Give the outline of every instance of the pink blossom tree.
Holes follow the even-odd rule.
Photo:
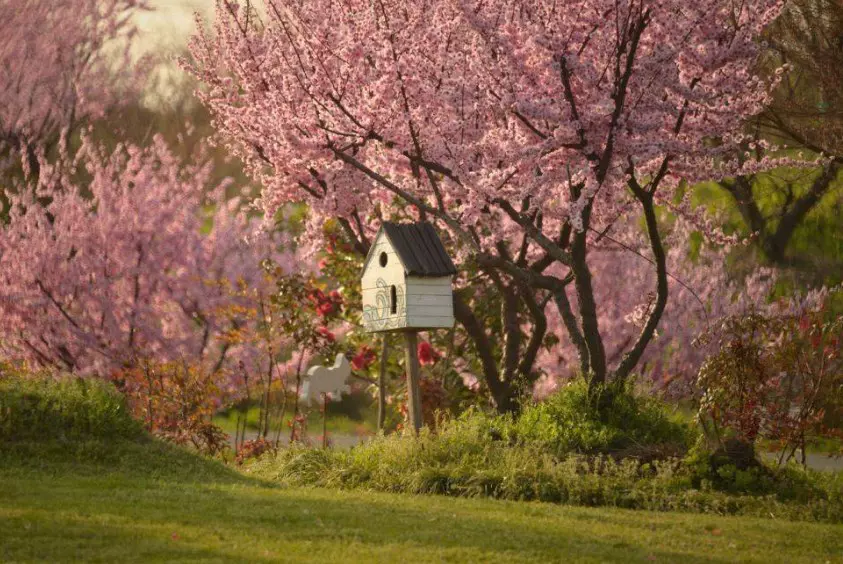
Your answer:
[[[147,8],[146,0],[29,0],[25,2],[7,1],[0,3],[0,34],[3,38],[0,50],[0,156],[7,165],[22,157],[23,166],[30,169],[39,165],[35,149],[54,142],[63,130],[68,131],[87,120],[102,116],[105,110],[136,90],[138,82],[130,61],[129,46],[134,33],[132,17],[135,12]]]
[[[4,357],[26,359],[35,365],[109,378],[112,372],[143,362],[185,362],[192,366],[204,365],[210,371],[218,370],[233,352],[220,337],[229,328],[222,310],[232,301],[232,287],[240,282],[258,288],[262,282],[260,260],[276,255],[270,238],[249,236],[255,229],[238,209],[238,201],[224,201],[224,185],[211,186],[211,166],[200,157],[195,165],[177,160],[159,137],[147,149],[123,144],[111,152],[86,139],[73,159],[43,165],[35,184],[10,196],[9,222],[0,233],[0,345]]]
[[[669,207],[682,221],[717,239],[712,221],[691,209],[685,186],[690,183],[763,169],[768,163],[730,157],[745,150],[740,124],[763,109],[773,85],[753,74],[759,56],[758,35],[780,10],[779,0],[753,2],[656,0],[573,0],[565,3],[540,0],[429,0],[410,3],[404,0],[264,0],[259,7],[218,0],[214,34],[200,32],[191,43],[192,60],[184,63],[207,87],[199,96],[214,114],[218,131],[264,188],[261,204],[268,217],[291,202],[307,202],[310,212],[305,242],[319,243],[325,221],[333,218],[361,255],[366,252],[380,220],[402,218],[433,220],[444,230],[464,270],[478,275],[460,277],[454,304],[457,321],[473,343],[484,379],[499,409],[514,409],[523,385],[536,380],[535,361],[551,333],[566,341],[576,352],[578,369],[596,384],[628,377],[642,359],[665,311],[670,286],[664,224],[657,206]],[[597,269],[591,251],[614,235],[649,260],[648,290],[636,283],[602,319],[597,287],[626,287],[622,272]],[[619,314],[614,309],[637,314],[638,329],[610,358],[605,343]],[[478,307],[480,295],[493,298],[493,311]],[[549,304],[561,326],[548,323]]]

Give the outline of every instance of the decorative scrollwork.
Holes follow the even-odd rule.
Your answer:
[[[406,311],[405,290],[403,285],[396,285],[396,314],[391,314],[392,308],[390,292],[391,287],[383,278],[378,278],[376,282],[377,292],[375,296],[375,305],[363,305],[363,318],[365,326],[371,331],[383,331],[407,327]]]

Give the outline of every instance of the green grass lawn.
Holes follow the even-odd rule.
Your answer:
[[[603,509],[576,508],[543,504],[349,492],[315,489],[283,489],[170,446],[149,440],[106,444],[101,442],[0,444],[0,561],[259,561],[469,561],[502,562],[522,561],[843,562],[843,526],[761,519]]]

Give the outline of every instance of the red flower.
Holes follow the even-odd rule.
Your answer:
[[[441,355],[435,350],[432,347],[427,341],[421,341],[418,346],[417,350],[419,361],[422,366],[434,364],[439,359]]]
[[[357,354],[352,358],[351,363],[353,369],[360,371],[365,370],[376,360],[376,356],[374,350],[367,346],[363,346]]]
[[[317,328],[317,333],[329,342],[333,343],[336,339],[335,335],[326,327],[322,326]]]
[[[315,289],[308,295],[308,299],[314,306],[318,315],[324,317],[340,311],[342,301],[342,296],[335,290],[331,291],[329,295],[327,295],[321,290]]]
[[[324,317],[333,313],[335,307],[333,303],[329,301],[325,301],[317,305],[316,310],[319,315]]]
[[[314,289],[307,295],[308,299],[312,304],[316,305],[326,300],[325,294],[319,289]]]
[[[810,319],[807,315],[803,315],[800,319],[799,324],[800,330],[803,332],[807,332],[809,329],[811,324],[811,320]]]

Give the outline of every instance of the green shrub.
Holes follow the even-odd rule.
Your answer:
[[[5,370],[0,375],[0,441],[17,441],[61,439],[136,437],[143,431],[140,424],[133,420],[124,399],[111,384],[101,381],[67,377],[58,378],[34,376],[24,376]]]
[[[509,420],[475,411],[443,424],[437,435],[424,430],[419,437],[381,436],[347,451],[316,450],[298,446],[280,450],[276,457],[266,456],[248,466],[253,475],[286,485],[303,485],[417,494],[435,494],[466,497],[489,497],[513,500],[533,500],[587,506],[607,506],[654,510],[676,510],[723,514],[743,514],[843,522],[843,474],[827,475],[791,468],[792,474],[776,478],[758,494],[751,494],[717,490],[710,480],[700,479],[695,466],[675,458],[644,463],[634,458],[618,460],[610,456],[573,454],[561,457],[544,449],[540,443],[515,443],[505,440]]]
[[[656,399],[635,395],[631,384],[607,386],[590,395],[586,381],[579,379],[567,385],[544,401],[525,408],[522,414],[511,426],[513,437],[519,441],[539,446],[543,450],[561,457],[569,453],[592,454],[610,454],[622,457],[631,455],[646,459],[654,459],[683,454],[694,440],[694,431],[689,425],[671,416],[666,406]]]
[[[772,468],[757,459],[753,459],[751,464],[741,464],[739,459],[724,455],[722,450],[710,451],[705,440],[701,437],[697,444],[693,447],[683,461],[691,478],[691,486],[695,488],[708,488],[732,494],[747,494],[756,496],[775,495],[778,499],[803,503],[822,496],[826,493],[841,492],[843,484],[829,488],[822,485],[835,483],[826,479],[834,474],[806,472],[804,468],[794,462]],[[843,473],[837,473],[839,479],[843,479]]]

